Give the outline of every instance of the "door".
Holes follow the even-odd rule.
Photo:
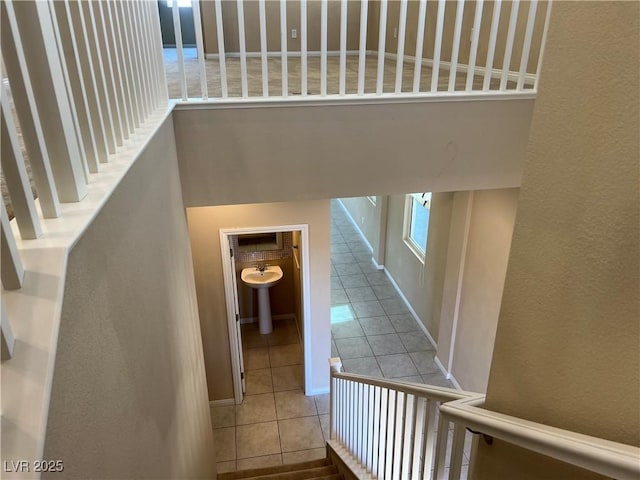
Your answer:
[[[240,372],[242,389],[242,396],[246,393],[245,375],[243,358],[242,341],[240,324],[239,313],[239,307],[236,272],[235,258],[232,249],[230,249],[230,256],[231,270],[233,274],[232,289],[233,287],[233,300],[237,342],[238,360],[240,368]]]

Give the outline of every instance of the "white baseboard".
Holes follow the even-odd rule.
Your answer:
[[[294,313],[290,313],[288,314],[283,314],[273,315],[272,318],[274,320],[279,320],[296,319],[296,315]],[[259,319],[259,317],[255,316],[253,317],[246,317],[240,318],[240,323],[242,324],[257,323]]]
[[[314,389],[309,392],[306,392],[306,395],[309,396],[313,396],[326,394],[330,393],[330,391],[329,387],[325,387],[327,388],[320,388]]]
[[[270,51],[266,53],[267,58],[280,58],[282,55],[280,51]],[[301,58],[301,52],[297,51],[288,51],[286,54],[287,58]],[[246,58],[261,58],[261,52],[255,52],[246,52]],[[240,53],[238,52],[225,52],[225,58],[240,58]],[[319,51],[307,51],[307,57],[321,57],[321,52]],[[219,59],[219,54],[215,53],[209,53],[205,54],[205,59]],[[331,51],[327,51],[327,57],[333,57],[340,56],[340,51],[333,50]],[[348,56],[359,55],[359,50],[347,50],[346,53]],[[367,54],[374,54],[370,53],[367,51]]]
[[[399,295],[402,299],[416,322],[420,328],[425,334],[434,348],[437,348],[437,344],[421,320],[419,316],[412,307],[408,300],[403,293],[397,283],[388,270],[389,269],[384,268],[384,271],[387,276]]]
[[[434,361],[438,367],[447,379],[453,384],[455,388],[459,390],[463,390],[463,389],[459,383],[451,373],[447,371],[447,370],[444,366],[440,360],[437,355],[434,357]]]
[[[526,73],[524,79],[526,84],[533,85],[535,82],[535,74]],[[456,71],[462,73],[467,73],[470,65],[459,63],[458,62]],[[508,80],[517,81],[519,77],[519,72],[513,71],[509,71],[507,75]],[[502,77],[502,70],[494,68],[491,71],[491,77],[495,79]],[[486,73],[486,66],[474,66],[474,72],[483,75]],[[440,60],[440,67],[446,70],[451,70],[451,62]],[[433,67],[433,60],[429,58],[422,58],[422,64],[429,67]],[[415,56],[403,55],[403,62],[415,62]],[[385,59],[393,60],[397,60],[397,54],[391,53],[385,53]]]
[[[231,406],[235,405],[235,400],[232,398],[228,398],[230,399],[225,399],[209,401],[209,403],[210,407],[214,407]]]
[[[341,199],[338,199],[338,202],[342,208],[346,215],[349,220],[361,237],[370,252],[373,252],[373,248],[372,246],[362,231],[360,227],[357,223],[353,218],[346,207],[343,203]]]
[[[384,265],[378,264],[374,257],[371,258],[373,259],[371,259],[374,266],[377,270],[384,270]]]

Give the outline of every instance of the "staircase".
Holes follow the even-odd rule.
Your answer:
[[[301,463],[246,470],[221,474],[217,476],[217,480],[253,479],[304,480],[308,479],[321,480],[345,480],[343,476],[329,458],[325,458]]]

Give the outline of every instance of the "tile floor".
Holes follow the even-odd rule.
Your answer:
[[[331,236],[331,326],[332,334],[331,347],[332,355],[341,357],[346,372],[448,387],[454,387],[444,376],[434,362],[435,350],[384,272],[377,270],[373,265],[371,252],[337,200],[333,200],[331,208],[332,227]]]
[[[243,404],[210,408],[219,473],[302,461],[325,457],[325,443],[328,438],[329,395],[306,397],[303,392],[303,355],[297,326],[294,320],[275,320],[273,333],[266,336],[260,334],[256,323],[241,325],[246,381],[246,394]],[[435,351],[384,273],[375,269],[371,261],[371,253],[335,199],[332,204],[331,259],[331,327],[332,333],[331,346],[332,356],[341,356],[345,371],[355,373],[451,387],[433,361]]]
[[[233,406],[211,407],[211,414],[216,450],[218,473],[304,461],[326,457],[325,443],[328,438],[329,407],[327,394],[308,398],[303,392],[303,359],[299,333],[294,320],[276,320],[272,334],[264,336],[259,333],[257,324],[242,324],[243,347],[246,381],[246,394],[242,405]]]

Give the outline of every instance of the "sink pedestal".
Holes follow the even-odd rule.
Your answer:
[[[261,334],[270,334],[272,331],[272,318],[270,305],[270,301],[269,288],[257,288],[258,298],[259,320],[259,330]]]
[[[251,288],[258,290],[259,330],[261,334],[270,334],[272,331],[272,321],[269,291],[270,287],[278,283],[283,276],[283,272],[279,266],[269,266],[267,265],[260,268],[246,268],[242,270],[241,275],[242,281]]]

